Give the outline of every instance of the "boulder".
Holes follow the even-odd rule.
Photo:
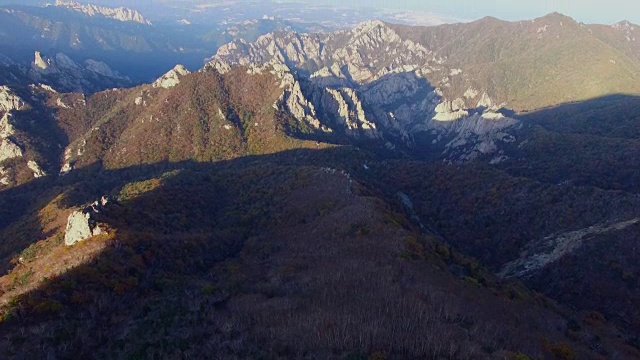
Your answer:
[[[75,211],[69,216],[67,224],[65,231],[65,245],[70,246],[74,245],[78,242],[85,240],[93,236],[93,232],[90,225],[91,215],[82,211]]]
[[[101,199],[94,202],[82,210],[75,211],[69,215],[65,232],[65,245],[71,246],[79,242],[104,233],[102,229],[95,220],[94,216],[102,211],[107,204],[110,204],[110,199],[106,196],[102,196]]]

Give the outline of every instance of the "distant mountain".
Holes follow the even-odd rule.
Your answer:
[[[191,67],[199,67],[208,52],[208,47],[194,36],[184,36],[168,27],[157,27],[135,22],[125,22],[102,17],[92,17],[80,12],[62,7],[49,6],[44,8],[28,7],[12,7],[0,9],[0,35],[0,46],[4,49],[3,53],[17,63],[32,61],[33,51],[64,53],[77,62],[84,62],[87,58],[101,61],[135,81],[150,81],[179,62],[185,63]]]
[[[105,63],[111,68],[129,78],[135,83],[152,81],[177,63],[181,63],[191,69],[200,68],[206,58],[221,45],[240,38],[253,41],[267,32],[304,29],[289,22],[274,18],[256,19],[236,22],[216,23],[209,22],[198,23],[171,21],[152,25],[141,15],[133,10],[108,8],[71,2],[57,2],[58,6],[35,7],[14,5],[0,8],[0,63],[29,67],[35,51],[53,55],[62,53],[79,64],[91,59]],[[70,88],[60,88],[62,92]],[[106,84],[101,89],[109,88]]]
[[[233,44],[234,49],[222,49],[218,56],[233,63],[246,62],[266,63],[274,58],[287,65],[313,73],[332,66],[349,66],[349,76],[358,83],[368,83],[394,71],[420,70],[424,78],[448,100],[463,103],[467,109],[475,106],[485,92],[494,105],[501,105],[516,110],[533,110],[566,102],[584,100],[615,92],[638,93],[639,61],[620,52],[626,48],[627,53],[637,52],[634,41],[624,40],[629,36],[618,28],[610,27],[611,41],[602,42],[602,26],[581,24],[559,14],[552,14],[539,19],[511,23],[489,18],[470,23],[425,27],[409,27],[378,22],[363,25],[350,32],[340,32],[324,35],[301,35],[290,33],[276,33],[273,39],[264,39],[251,45]],[[379,50],[399,44],[403,47],[396,50],[399,57],[393,60],[393,53],[377,55]],[[304,47],[297,48],[281,46],[299,36]],[[274,41],[279,51],[272,50]],[[356,58],[357,54],[363,54],[362,58]]]
[[[64,7],[72,10],[77,11],[92,17],[97,16],[114,19],[125,22],[135,22],[148,25],[152,25],[150,21],[144,18],[138,11],[122,7],[116,8],[103,7],[91,4],[82,4],[74,1],[56,0],[53,6],[60,7]]]
[[[446,153],[453,162],[481,157],[497,163],[504,160],[507,149],[517,147],[523,138],[517,134],[527,125],[513,119],[514,114],[615,93],[639,94],[640,62],[622,52],[623,46],[630,55],[636,51],[631,37],[614,26],[610,35],[621,41],[604,42],[596,36],[601,26],[584,25],[559,14],[551,14],[543,18],[512,23],[489,18],[470,23],[429,27],[410,27],[388,24],[378,21],[364,23],[349,31],[313,34],[280,32],[263,36],[253,43],[239,40],[221,47],[207,66],[223,71],[231,65],[237,64],[272,70],[280,74],[290,84],[284,100],[292,114],[318,137],[338,139],[342,136],[375,139],[395,145],[402,144],[426,154]]]
[[[445,25],[432,28],[414,28],[398,26],[390,26],[402,37],[419,43],[446,59],[446,63],[453,68],[459,68],[464,72],[459,80],[451,79],[451,88],[443,91],[451,98],[460,98],[469,87],[485,89],[497,104],[502,104],[516,110],[532,110],[567,102],[589,99],[613,93],[638,93],[639,61],[624,54],[634,47],[634,42],[620,42],[627,35],[617,31],[611,41],[603,42],[597,31],[603,26],[579,23],[568,17],[556,13],[530,21],[508,22],[487,18],[468,24]]]

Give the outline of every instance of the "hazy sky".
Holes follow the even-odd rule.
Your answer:
[[[434,13],[450,18],[473,20],[486,16],[493,16],[506,20],[518,20],[535,18],[556,11],[572,17],[577,20],[588,23],[596,23],[611,24],[623,20],[628,20],[640,25],[640,0],[385,0],[270,0],[277,2],[292,2],[329,5],[335,7],[360,7],[415,10]],[[191,5],[201,3],[234,3],[240,0],[75,0],[85,3],[98,3],[110,6],[117,6],[122,5],[151,11],[157,5],[165,3],[183,3]],[[56,0],[0,0],[0,5],[7,3],[37,4],[45,2],[52,2]]]
[[[306,3],[325,4],[335,6],[358,6],[382,8],[397,8],[411,10],[431,11],[440,14],[473,20],[486,16],[493,16],[507,20],[531,19],[556,11],[572,17],[579,21],[590,23],[598,23],[611,24],[623,20],[629,20],[635,23],[640,23],[640,1],[636,0],[394,0],[390,1],[374,0],[321,0],[315,1],[307,0]]]

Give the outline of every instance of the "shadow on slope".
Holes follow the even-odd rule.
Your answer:
[[[560,105],[556,107],[519,115],[518,119],[533,126],[523,143],[509,155],[510,159],[498,166],[514,175],[524,176],[552,184],[570,184],[578,186],[594,186],[608,190],[620,190],[640,194],[640,155],[640,132],[640,118],[636,115],[640,109],[640,96],[612,95],[583,102]]]
[[[4,357],[40,357],[50,353],[60,357],[206,357],[216,353],[222,359],[262,358],[361,358],[377,352],[395,358],[504,358],[521,352],[537,357],[565,354],[582,358],[610,357],[633,358],[633,350],[617,343],[608,327],[598,329],[598,350],[589,349],[590,330],[576,328],[549,303],[516,286],[499,285],[476,265],[419,231],[382,199],[375,189],[361,185],[353,175],[368,157],[357,149],[341,148],[317,151],[299,150],[209,164],[185,163],[149,165],[114,171],[87,169],[58,180],[61,188],[70,189],[64,206],[84,204],[107,192],[120,195],[120,201],[105,208],[98,220],[109,224],[110,233],[67,249],[72,254],[85,245],[104,241],[106,247],[94,258],[49,279],[24,278],[38,283],[36,291],[11,299],[9,315],[0,324]],[[445,269],[457,261],[459,267],[475,269],[464,281],[454,277]]]
[[[373,160],[373,154],[348,147],[339,147],[321,152],[304,149],[293,150],[270,155],[241,157],[233,160],[225,160],[212,163],[203,163],[191,161],[171,162],[167,161],[151,164],[143,164],[120,169],[105,170],[99,162],[73,171],[63,177],[49,176],[33,180],[20,186],[0,191],[0,231],[5,237],[0,255],[2,270],[8,264],[8,260],[15,254],[25,248],[36,239],[42,239],[52,234],[42,233],[43,225],[37,224],[37,212],[55,199],[61,209],[73,208],[90,203],[105,195],[115,195],[128,183],[144,181],[160,177],[162,174],[181,169],[223,169],[227,167],[241,167],[250,166],[260,162],[273,163],[284,163],[292,165],[313,165],[349,168]],[[8,230],[18,230],[18,233],[7,234]],[[24,226],[25,221],[29,222],[33,226]]]
[[[563,104],[553,107],[520,114],[519,119],[542,126],[549,131],[564,133],[601,136],[609,138],[628,139],[640,140],[640,96],[617,94],[613,94],[585,101]]]
[[[639,330],[637,302],[640,277],[637,247],[637,225],[621,228],[617,224],[636,221],[640,216],[640,197],[635,194],[601,189],[591,186],[555,185],[523,177],[513,176],[489,166],[476,163],[456,166],[447,166],[420,162],[390,161],[371,165],[370,170],[377,186],[391,192],[402,192],[411,199],[413,210],[423,224],[437,233],[452,247],[466,255],[475,257],[495,273],[500,273],[508,262],[524,259],[530,267],[521,277],[524,283],[545,294],[581,310],[599,312],[609,319],[624,325],[636,337]]]

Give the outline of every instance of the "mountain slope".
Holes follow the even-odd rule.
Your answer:
[[[424,227],[438,234],[456,249],[467,255],[476,257],[500,277],[519,278],[527,285],[540,292],[585,311],[598,311],[601,315],[626,327],[630,334],[637,334],[638,330],[636,302],[640,295],[636,286],[640,269],[635,261],[640,200],[639,195],[617,191],[605,191],[596,187],[566,182],[559,184],[542,183],[525,177],[516,177],[482,164],[468,164],[460,166],[446,166],[418,162],[397,161],[369,165],[369,180],[393,194],[401,192],[411,199],[411,211]]]
[[[8,296],[25,287],[37,289],[12,301],[0,326],[3,331],[3,356],[38,356],[47,352],[63,356],[86,354],[99,357],[202,355],[214,352],[226,358],[267,357],[304,358],[311,356],[331,358],[385,354],[392,358],[438,357],[443,356],[465,358],[543,357],[563,353],[588,359],[615,354],[632,359],[633,349],[618,341],[609,325],[575,327],[573,315],[514,284],[501,283],[474,263],[420,232],[380,196],[345,171],[308,163],[338,158],[347,165],[361,156],[354,148],[329,150],[288,152],[247,160],[231,160],[214,165],[182,163],[152,176],[152,172],[132,183],[127,174],[145,174],[134,168],[110,171],[77,170],[92,175],[95,191],[108,191],[103,181],[122,181],[115,186],[116,202],[103,208],[98,221],[108,223],[108,233],[66,249],[71,258],[58,250],[65,245],[42,245],[27,252],[11,275],[0,280]],[[77,205],[74,193],[81,188],[63,177],[58,186],[65,186],[65,200],[57,200],[58,206]],[[44,263],[72,268],[37,285]],[[590,339],[599,335],[597,354],[582,339]],[[105,344],[100,337],[115,333],[122,341]],[[13,329],[45,327],[46,332],[27,331],[25,337]],[[94,260],[84,263],[78,252],[90,253]],[[35,346],[24,347],[20,337]],[[449,269],[458,269],[459,275],[452,275]]]
[[[530,21],[508,22],[487,18],[467,24],[445,25],[434,28],[421,28],[390,25],[399,35],[422,45],[443,57],[452,68],[463,69],[465,79],[463,83],[453,84],[453,96],[460,97],[468,86],[488,92],[497,104],[503,104],[515,110],[533,110],[572,101],[585,100],[614,93],[638,93],[637,79],[640,73],[638,60],[628,56],[612,43],[603,41],[595,35],[591,25],[587,26],[559,14],[552,14]]]
[[[215,72],[203,72],[180,76],[177,85],[170,83],[164,87],[147,85],[128,90],[119,90],[100,93],[88,98],[86,104],[73,102],[74,106],[59,110],[58,117],[61,125],[67,132],[71,140],[65,161],[69,166],[82,167],[98,161],[107,167],[119,167],[164,161],[178,161],[192,159],[199,161],[211,161],[283,150],[296,144],[303,144],[285,136],[282,116],[273,105],[282,91],[272,74],[248,75],[245,69],[239,68],[223,76]]]

